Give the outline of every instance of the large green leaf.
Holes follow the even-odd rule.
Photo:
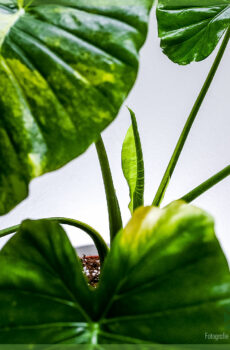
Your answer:
[[[216,341],[207,338],[205,334],[228,334],[229,328],[230,298],[230,275],[228,265],[214,233],[212,218],[201,210],[180,202],[176,202],[164,209],[150,207],[138,209],[126,228],[117,235],[104,266],[99,287],[95,290],[90,289],[85,282],[77,256],[62,228],[54,223],[42,221],[25,221],[19,231],[6,245],[0,253],[0,343],[92,343],[176,343],[211,343]],[[229,343],[230,339],[225,338],[219,342]]]
[[[138,67],[138,53],[146,37],[148,16],[153,0],[61,0],[17,0],[0,0],[0,166],[0,214],[4,214],[27,196],[28,184],[31,179],[44,173],[59,168],[86,150],[90,144],[96,140],[103,129],[111,123],[135,81]]]
[[[136,119],[135,115],[133,111],[129,109],[131,116],[132,124],[128,130],[122,146],[122,170],[129,187],[130,197],[129,209],[130,209],[131,215],[135,209],[143,205],[144,199],[144,165],[142,149],[138,128]]]
[[[193,61],[201,61],[211,54],[225,31],[230,25],[230,0],[159,0],[158,4],[157,13],[159,33],[161,40],[161,46],[165,54],[173,61],[180,64],[187,64]]]

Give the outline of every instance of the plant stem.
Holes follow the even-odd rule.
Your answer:
[[[183,200],[189,203],[195,199],[214,186],[225,178],[229,176],[230,176],[230,165],[229,165],[219,172],[204,182],[188,193],[181,198]]]
[[[218,52],[215,60],[208,75],[204,84],[194,105],[181,134],[169,163],[162,180],[156,194],[152,205],[159,206],[161,203],[170,180],[172,176],[178,161],[184,146],[190,131],[193,124],[204,99],[212,82],[220,63],[230,38],[230,27],[229,27],[222,42],[221,46]]]
[[[122,221],[120,209],[113,182],[112,176],[107,155],[105,147],[101,136],[95,144],[101,168],[102,174],[105,190],[109,217],[110,235],[110,241],[112,242],[118,232],[122,227]]]
[[[88,234],[92,239],[93,240],[98,251],[98,253],[100,257],[100,259],[102,264],[109,250],[108,246],[107,245],[101,235],[94,229],[88,225],[82,222],[72,219],[60,217],[52,217],[50,218],[45,218],[41,220],[50,221],[55,221],[61,224],[73,226],[82,230]],[[20,228],[20,224],[15,226],[14,226],[4,229],[0,231],[0,238],[5,236],[16,232]]]

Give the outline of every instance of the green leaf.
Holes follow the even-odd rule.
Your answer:
[[[25,221],[19,231],[6,245],[0,253],[0,343],[46,344],[53,343],[87,343],[91,344],[104,343],[161,343],[188,344],[216,343],[214,339],[207,338],[204,334],[229,334],[230,294],[230,275],[228,265],[214,233],[213,219],[202,210],[178,201],[161,210],[155,207],[139,208],[125,229],[118,234],[115,239],[104,266],[99,286],[95,291],[88,287],[82,274],[79,261],[64,231],[58,224],[42,221]],[[230,339],[220,339],[219,343],[229,343]]]
[[[27,196],[29,182],[32,178],[59,168],[85,151],[97,139],[100,134],[115,118],[121,105],[132,87],[136,78],[138,67],[139,51],[144,42],[147,32],[148,16],[153,0],[126,0],[124,5],[124,0],[36,0],[32,1],[0,0],[0,155],[0,215],[6,213]]]
[[[161,46],[164,52],[172,61],[182,65],[187,64],[193,61],[200,61],[204,59],[212,53],[225,31],[230,25],[230,0],[159,0],[157,9],[158,27],[161,40]]]
[[[91,320],[89,315],[92,303],[90,295],[91,293],[82,274],[79,260],[64,231],[58,223],[43,221],[28,221],[23,222],[19,231],[2,250],[0,256],[1,271],[0,276],[0,343],[32,343],[57,343],[76,336],[84,341],[88,341],[86,321]]]
[[[135,209],[143,205],[144,189],[144,167],[143,156],[140,138],[138,130],[136,118],[134,112],[130,109],[129,109],[131,116],[132,124],[128,130],[125,139],[123,143],[122,152],[122,170],[128,184],[130,193],[130,199],[129,207],[131,215]]]

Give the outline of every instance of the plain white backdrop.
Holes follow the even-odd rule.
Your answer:
[[[156,22],[153,13],[151,17],[150,27],[147,42],[141,52],[139,75],[134,88],[125,102],[117,118],[103,134],[120,203],[124,224],[128,221],[130,217],[128,209],[129,197],[128,187],[123,177],[121,166],[121,149],[123,140],[130,123],[129,114],[125,106],[126,104],[135,111],[138,121],[142,141],[145,164],[146,181],[145,200],[146,205],[151,204],[155,193],[159,184],[183,126],[214,59],[216,52],[205,61],[182,67],[171,62],[161,51],[157,34]],[[108,240],[109,236],[107,208],[102,180],[94,145],[92,145],[86,153],[60,170],[43,176],[33,181],[30,186],[30,196],[7,215],[0,218],[0,229],[17,224],[27,218],[38,218],[54,216],[63,216],[77,219],[86,222],[95,228]],[[228,47],[216,76],[198,116],[183,152],[165,197],[164,204],[180,197],[230,163],[230,98],[229,94],[230,74],[230,47]],[[215,217],[217,234],[230,262],[230,176],[193,203],[203,208]],[[90,238],[76,228],[65,227],[74,246],[80,246],[91,242]],[[2,238],[0,242],[0,247],[6,242],[7,238]]]

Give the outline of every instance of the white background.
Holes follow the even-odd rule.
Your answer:
[[[209,70],[216,53],[203,62],[183,67],[173,64],[161,51],[153,13],[148,39],[141,53],[140,67],[139,74],[136,84],[125,104],[132,108],[136,113],[142,140],[145,163],[146,177],[146,188],[145,199],[146,205],[151,203],[177,140],[189,113]],[[26,218],[39,218],[53,216],[64,216],[74,218],[86,222],[94,227],[108,240],[109,235],[107,210],[101,174],[94,146],[92,146],[85,154],[60,170],[34,180],[30,187],[30,197],[7,215],[0,218],[0,228],[4,228],[18,223]],[[229,85],[230,81],[230,47],[228,47],[217,74],[192,130],[169,187],[165,199],[165,204],[181,196],[224,167],[229,164],[230,140],[230,103]],[[120,158],[122,143],[130,123],[129,113],[124,105],[115,121],[103,134],[109,157],[119,200],[125,224],[129,219],[129,212],[127,208],[129,201],[128,188],[122,174]],[[230,177],[193,202],[208,211],[215,217],[217,234],[230,262]],[[66,227],[68,233],[74,245],[79,246],[90,243],[90,238],[77,229]],[[6,241],[5,237],[0,242],[1,247]]]

